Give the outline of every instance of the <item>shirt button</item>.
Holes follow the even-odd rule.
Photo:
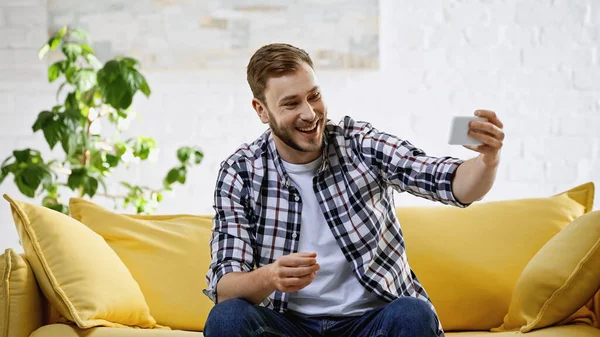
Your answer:
[[[295,238],[293,239],[297,238],[298,234],[297,236],[297,233],[293,233],[292,236],[292,238]]]
[[[296,200],[294,201],[299,201],[300,199],[301,198],[297,195],[295,195],[294,199]]]

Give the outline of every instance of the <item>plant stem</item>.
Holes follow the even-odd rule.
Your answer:
[[[124,195],[116,195],[100,193],[96,193],[96,196],[107,197],[105,198],[116,199],[124,199],[128,196]]]
[[[82,157],[81,159],[81,163],[82,167],[87,167],[89,163],[89,160],[90,152],[86,145],[83,149]],[[92,120],[91,120],[88,115],[86,125],[86,140],[85,144],[89,144],[90,140],[91,128]],[[79,189],[80,198],[83,198],[85,191],[84,193],[84,188],[82,185]]]
[[[83,153],[81,163],[83,167],[87,167],[89,161],[89,157],[90,153],[88,148],[84,146]],[[86,135],[87,139],[86,144],[90,142],[91,126],[92,122],[88,116],[86,124]]]

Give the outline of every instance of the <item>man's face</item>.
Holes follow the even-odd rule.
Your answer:
[[[324,129],[327,115],[326,106],[321,95],[320,89],[316,83],[316,76],[313,69],[303,62],[298,71],[269,79],[265,91],[266,106],[255,99],[253,104],[263,123],[268,123],[274,136],[278,152],[284,160],[293,163],[305,163],[316,159],[321,153]]]

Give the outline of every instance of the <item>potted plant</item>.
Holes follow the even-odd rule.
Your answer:
[[[61,53],[60,59],[48,66],[48,79],[50,83],[63,79],[57,91],[57,104],[47,110],[41,111],[32,125],[32,132],[42,132],[50,149],[60,146],[63,156],[59,159],[46,160],[38,150],[29,148],[15,150],[0,166],[0,185],[10,176],[22,194],[31,198],[41,196],[43,206],[68,214],[68,202],[61,201],[61,191],[70,190],[80,197],[103,195],[122,203],[122,207],[133,206],[137,213],[151,213],[162,200],[164,192],[172,190],[174,183],[185,184],[188,171],[192,166],[200,164],[204,153],[197,147],[185,146],[178,149],[176,153],[178,164],[167,172],[159,188],[135,185],[125,182],[120,182],[127,192],[121,195],[111,195],[107,190],[106,181],[118,166],[130,166],[133,161],[146,161],[157,148],[156,140],[143,136],[121,139],[121,133],[134,112],[130,109],[134,96],[139,92],[149,98],[151,90],[145,78],[140,71],[140,63],[132,57],[116,57],[103,64],[99,61],[89,43],[88,34],[82,30],[65,26],[55,33],[39,51],[40,60],[51,53]],[[102,120],[114,126],[115,132],[111,137],[106,136],[97,127]]]

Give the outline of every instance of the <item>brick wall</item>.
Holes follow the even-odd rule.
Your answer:
[[[496,110],[504,122],[507,136],[497,183],[485,200],[492,200],[549,195],[590,180],[600,184],[600,74],[598,50],[600,39],[600,3],[592,0],[493,1],[473,0],[458,2],[454,1],[380,0],[380,71],[316,71],[329,107],[330,117],[336,120],[347,114],[359,119],[366,119],[381,129],[404,137],[433,155],[452,155],[467,158],[475,154],[463,148],[446,145],[450,116],[470,114],[479,107]],[[160,71],[146,74],[154,93],[149,100],[138,96],[134,106],[144,119],[133,123],[130,133],[155,136],[161,148],[158,160],[128,171],[118,171],[114,177],[157,184],[168,168],[175,163],[174,150],[182,144],[196,144],[205,150],[205,162],[190,176],[188,184],[167,196],[158,212],[210,213],[212,204],[212,191],[219,162],[241,143],[251,141],[264,130],[250,105],[250,92],[245,81],[245,74],[235,71]],[[45,150],[43,136],[31,134],[31,126],[38,112],[54,104],[55,87],[46,83],[46,65],[36,58],[37,50],[47,35],[46,0],[1,0],[0,5],[0,158],[4,158],[15,148],[34,147]],[[16,232],[5,203],[0,209],[0,247],[19,247]],[[402,194],[396,202],[406,204],[429,204],[429,202]],[[0,192],[23,198],[9,181],[0,186]]]

